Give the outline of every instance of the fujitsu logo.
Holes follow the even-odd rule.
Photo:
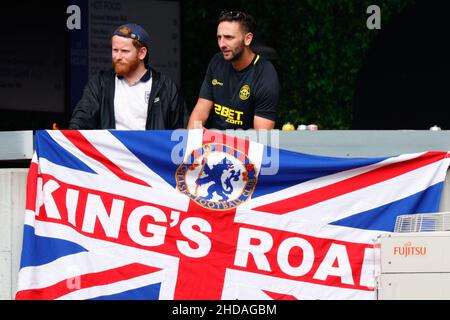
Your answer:
[[[402,246],[398,246],[394,247],[394,255],[404,256],[404,257],[416,255],[426,255],[427,247],[421,247],[413,246],[410,241],[408,241]]]

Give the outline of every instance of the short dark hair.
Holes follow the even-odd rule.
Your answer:
[[[228,11],[223,11],[221,12],[217,21],[217,25],[224,21],[228,21],[230,22],[235,21],[239,22],[241,26],[245,33],[250,33],[248,32],[254,33],[256,26],[256,22],[254,18],[249,14],[240,11],[226,10]]]

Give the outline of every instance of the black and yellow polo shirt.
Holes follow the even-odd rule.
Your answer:
[[[279,96],[279,85],[277,73],[271,62],[257,54],[251,64],[243,70],[239,71],[234,70],[230,62],[224,60],[222,52],[218,52],[210,62],[198,97],[213,101],[213,106],[206,124],[206,128],[223,130],[226,129],[249,129],[253,128],[253,121],[254,115],[276,121],[276,112]]]

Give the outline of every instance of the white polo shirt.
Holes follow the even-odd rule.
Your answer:
[[[116,75],[115,80],[114,109],[116,130],[145,130],[148,110],[148,104],[152,83],[151,71],[149,69],[146,74],[138,81],[132,85],[129,85],[127,81],[124,77],[120,77]]]

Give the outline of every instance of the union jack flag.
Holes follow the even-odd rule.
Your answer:
[[[441,193],[450,158],[447,152],[427,152],[378,158],[341,158],[317,156],[288,151],[210,131],[197,129],[170,131],[128,131],[104,130],[82,131],[37,131],[35,138],[36,153],[29,170],[22,256],[16,299],[372,299],[376,299],[374,268],[374,241],[380,234],[392,232],[397,215],[438,211]]]

